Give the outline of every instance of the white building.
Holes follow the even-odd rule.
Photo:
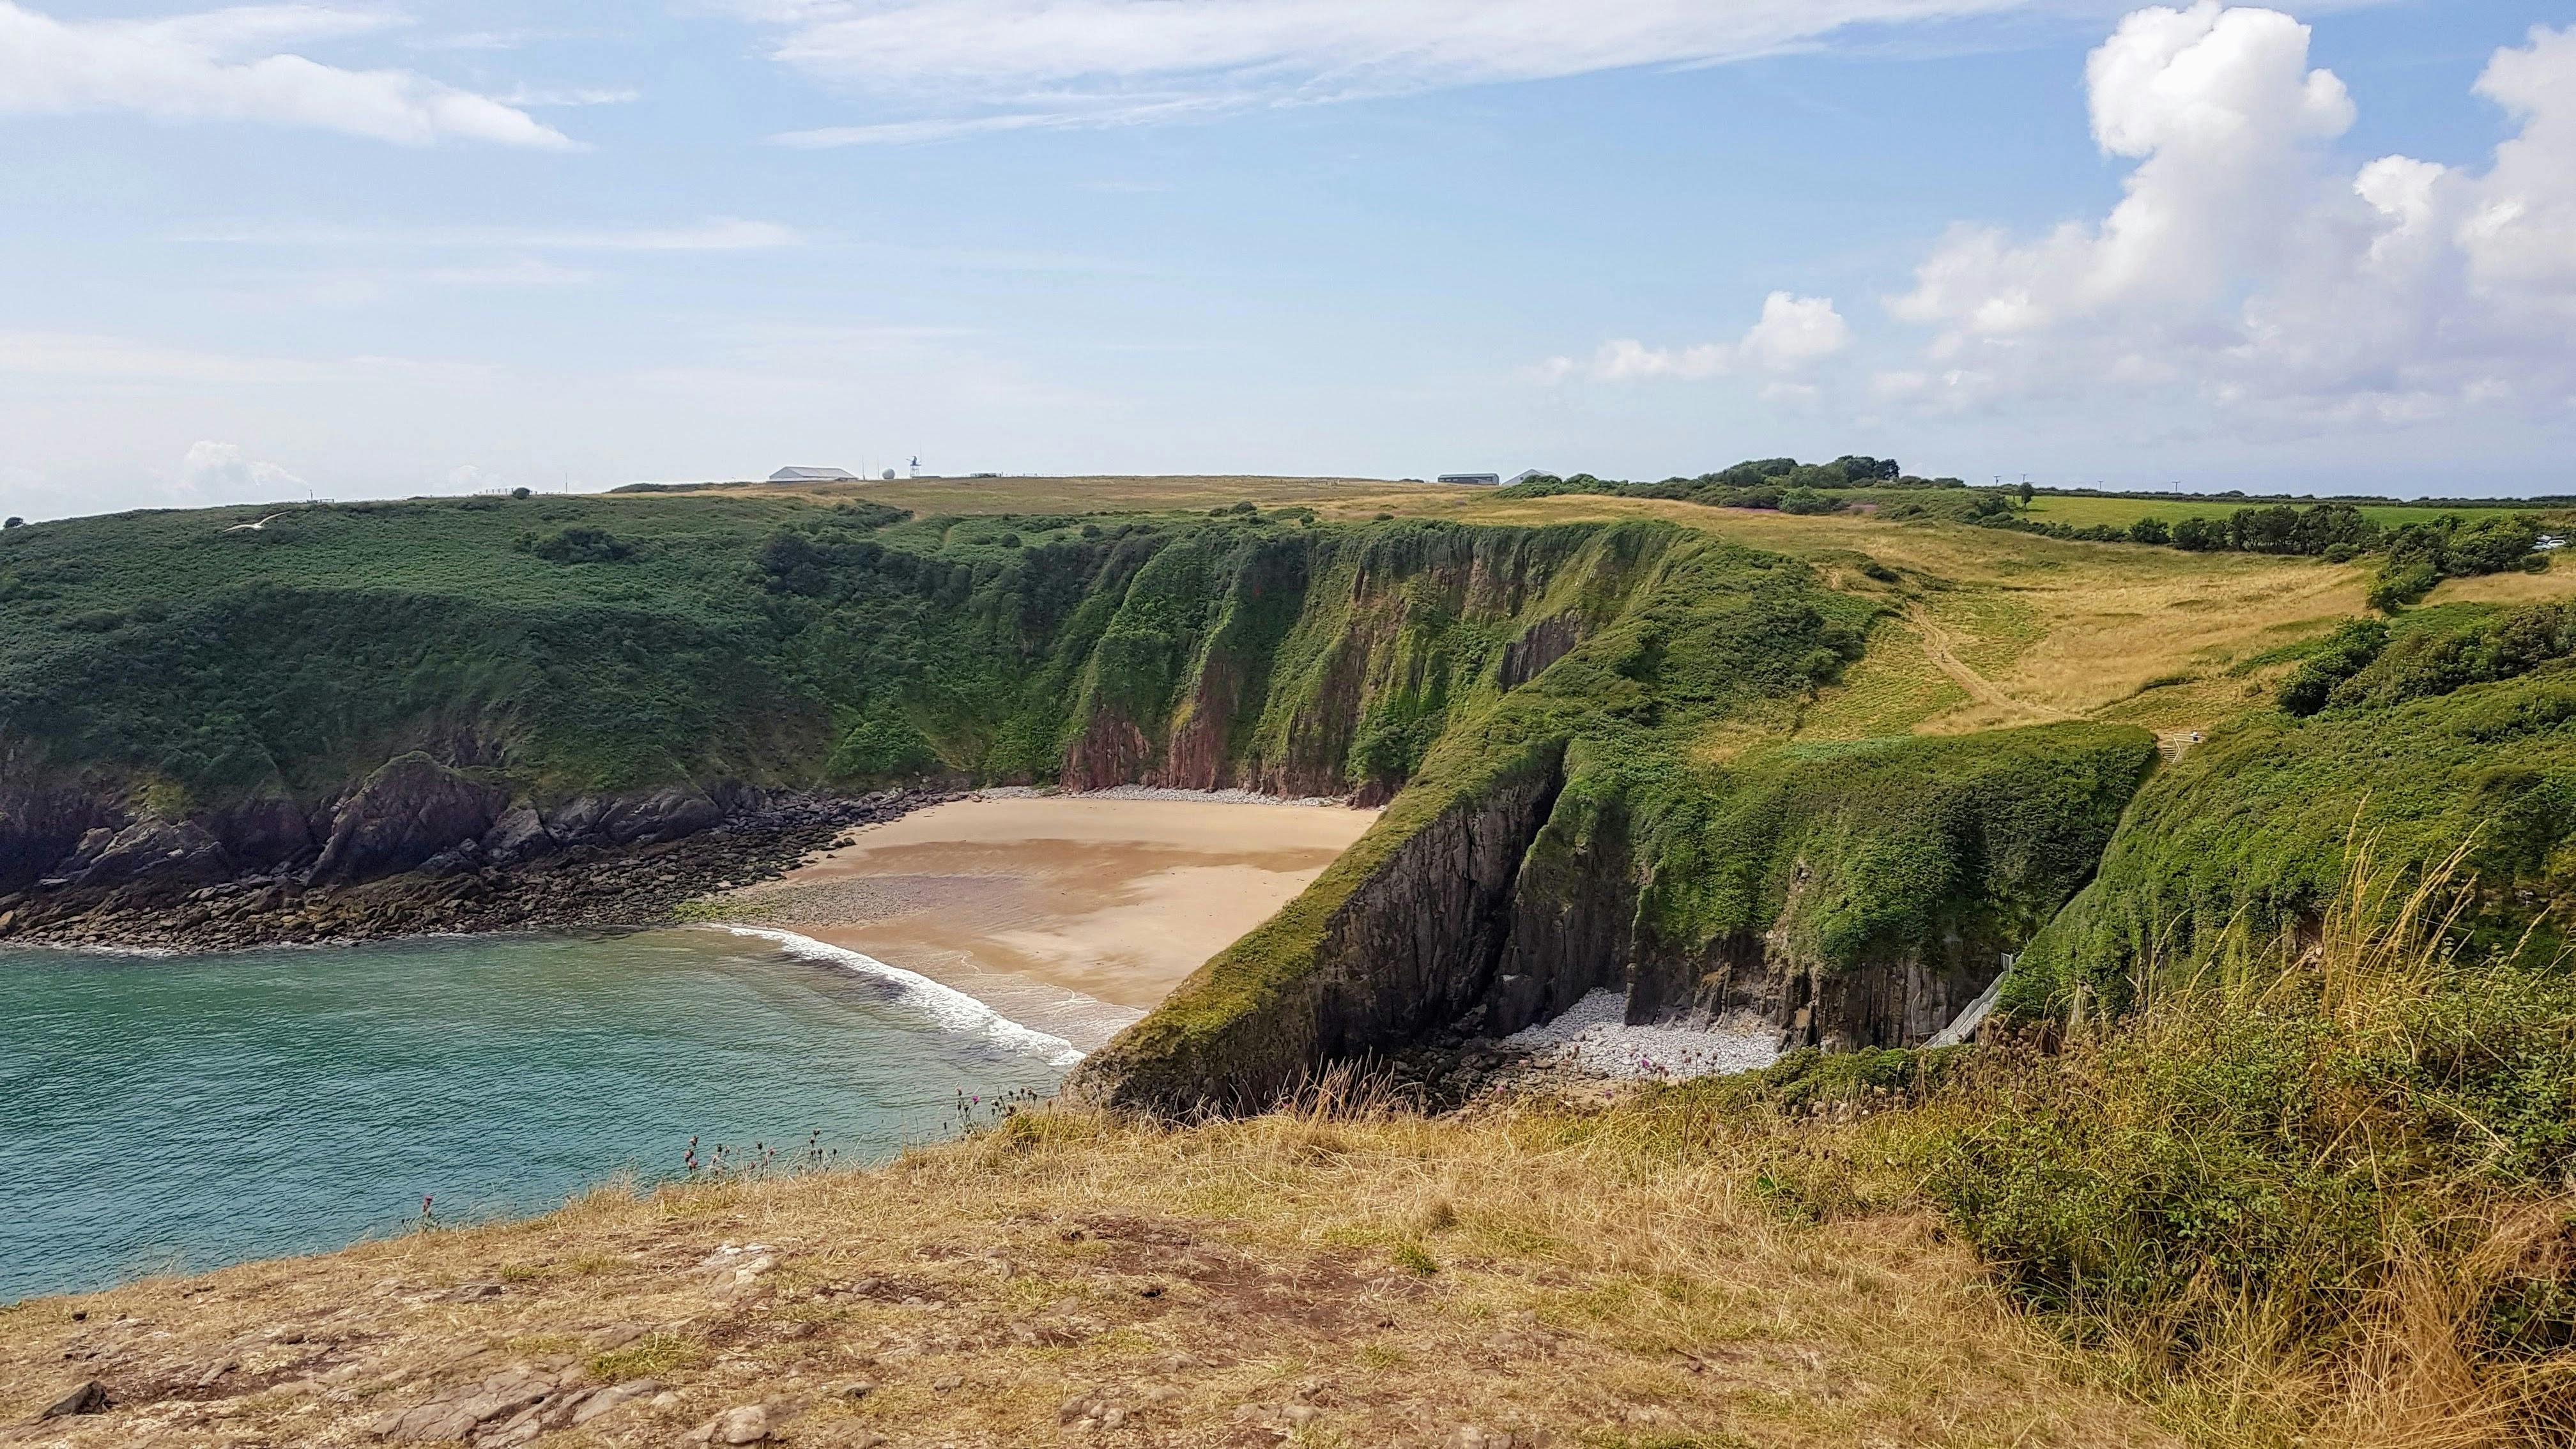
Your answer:
[[[784,467],[771,475],[768,481],[780,483],[839,481],[857,481],[856,475],[841,469],[824,467]]]

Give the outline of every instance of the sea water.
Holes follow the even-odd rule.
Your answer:
[[[721,1142],[734,1159],[763,1147],[792,1160],[813,1140],[840,1163],[864,1164],[958,1131],[957,1099],[1051,1089],[1078,1054],[1064,1040],[1011,1023],[967,996],[867,958],[794,938],[670,929],[610,937],[438,938],[359,946],[168,958],[0,950],[0,1300],[105,1286],[128,1276],[330,1248],[416,1226],[425,1194],[436,1220],[450,1224],[540,1211],[621,1174],[645,1183],[681,1176],[692,1136],[703,1160]]]

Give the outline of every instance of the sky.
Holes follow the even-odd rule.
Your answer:
[[[0,0],[0,512],[39,518],[137,508],[763,476],[786,464],[933,473],[1698,474],[1750,456],[1892,455],[1915,473],[2068,485],[2479,497],[2576,492],[2576,22],[2561,0],[2387,0],[2270,8],[2019,0],[473,0],[206,7],[158,0]]]

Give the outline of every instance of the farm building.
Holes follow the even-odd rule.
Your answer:
[[[857,481],[857,476],[843,469],[823,467],[784,467],[771,475],[768,481],[779,483],[841,481]]]

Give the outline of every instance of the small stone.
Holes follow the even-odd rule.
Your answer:
[[[854,1400],[863,1398],[875,1391],[877,1385],[872,1382],[861,1380],[846,1385],[839,1391],[841,1396]]]
[[[39,1421],[72,1416],[103,1413],[110,1407],[108,1394],[101,1382],[94,1378],[82,1383],[38,1414]]]
[[[769,1438],[770,1432],[767,1408],[761,1405],[743,1405],[724,1411],[688,1435],[691,1441],[716,1445],[738,1445],[762,1442]]]
[[[937,1392],[946,1392],[951,1391],[961,1386],[963,1382],[963,1375],[951,1374],[933,1380],[932,1389]]]
[[[664,1390],[654,1395],[648,1402],[648,1407],[658,1411],[665,1411],[678,1406],[681,1402],[681,1397],[676,1391]]]
[[[661,1393],[661,1386],[658,1381],[649,1378],[630,1381],[596,1391],[580,1399],[565,1417],[564,1426],[575,1426],[586,1423],[632,1400]]]
[[[649,1330],[645,1324],[633,1322],[620,1322],[599,1330],[589,1337],[588,1346],[595,1352],[607,1352],[623,1347],[646,1334]]]

